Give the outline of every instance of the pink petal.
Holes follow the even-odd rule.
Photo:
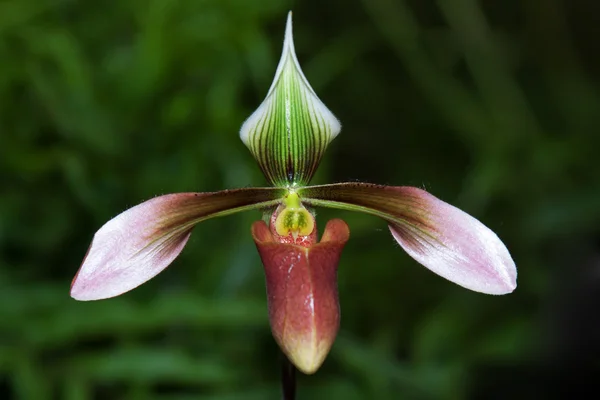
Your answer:
[[[384,218],[390,225],[390,229],[395,239],[414,259],[434,272],[451,281],[471,290],[491,294],[504,294],[512,292],[516,287],[517,272],[514,262],[505,246],[495,233],[474,218],[462,211],[440,200],[423,190],[412,187],[397,187],[360,183],[341,183],[302,188],[297,191],[303,202],[312,205],[364,212]]]
[[[77,300],[96,300],[117,296],[138,286],[152,278],[167,267],[180,253],[185,245],[193,228],[198,222],[213,217],[254,208],[276,205],[282,193],[281,189],[265,188],[251,188],[208,193],[184,193],[167,195],[154,198],[127,210],[108,222],[97,231],[80,268],[73,280],[70,295]]]
[[[114,297],[135,288],[155,276],[169,265],[179,254],[188,240],[192,228],[186,229],[171,237],[160,237],[162,221],[171,210],[181,207],[193,194],[170,194],[155,198],[138,205],[122,213],[105,224],[95,235],[82,264],[71,285],[71,296],[78,300],[94,300]]]
[[[440,200],[423,190],[416,188],[404,188],[414,196],[420,199],[421,205],[427,213],[427,226],[431,228],[428,236],[401,224],[390,224],[389,228],[393,236],[409,255],[417,261],[437,274],[461,286],[474,291],[490,294],[504,294],[512,292],[516,287],[517,272],[515,264],[505,246],[496,234],[476,219],[457,208]]]

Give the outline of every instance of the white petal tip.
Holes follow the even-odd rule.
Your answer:
[[[497,282],[489,286],[488,290],[483,290],[480,292],[493,295],[499,295],[510,294],[517,288],[516,277],[517,272],[516,267],[513,262],[513,264],[509,266],[505,266],[504,272],[507,274]]]
[[[292,19],[292,11],[289,11],[286,24],[286,29],[285,33],[284,44],[286,43],[289,45],[290,43],[293,49],[293,40]]]
[[[78,288],[76,289],[72,289],[70,293],[70,297],[78,301],[91,301],[100,300],[108,298],[109,297],[101,296],[94,296],[94,295],[81,290]]]

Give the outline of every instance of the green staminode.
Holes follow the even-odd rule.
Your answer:
[[[275,228],[278,234],[284,237],[292,233],[295,239],[297,235],[301,235],[305,236],[309,235],[313,232],[315,225],[314,217],[302,204],[298,195],[294,190],[289,190],[283,200],[283,204],[285,207],[278,216],[275,222]]]
[[[336,118],[319,99],[304,75],[298,62],[295,52],[292,33],[292,18],[291,11],[288,17],[282,55],[271,87],[264,101],[259,107],[243,124],[239,135],[254,156],[267,179],[274,186],[287,187],[307,185],[314,174],[328,144],[341,131],[341,125]]]

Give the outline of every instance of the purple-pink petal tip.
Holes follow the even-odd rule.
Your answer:
[[[516,288],[517,270],[514,262],[507,248],[495,233],[476,219],[457,208],[438,199],[424,190],[416,188],[405,188],[416,201],[423,213],[421,219],[422,224],[412,227],[408,225],[390,225],[391,234],[411,257],[437,274],[461,286],[474,291],[497,295],[510,293]]]
[[[70,296],[77,300],[96,300],[114,297],[133,289],[152,278],[166,268],[179,254],[185,245],[190,235],[190,230],[174,230],[168,225],[175,211],[193,195],[185,193],[161,196],[147,201],[127,210],[108,222],[97,231],[80,268],[72,282]]]

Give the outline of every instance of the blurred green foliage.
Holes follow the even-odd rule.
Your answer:
[[[182,256],[155,280],[119,298],[93,303],[78,303],[68,297],[69,284],[96,229],[123,210],[155,195],[181,191],[210,191],[265,183],[253,159],[238,138],[237,130],[266,94],[278,59],[287,9],[294,9],[296,48],[305,73],[320,97],[345,125],[342,133],[331,145],[314,183],[354,180],[421,186],[472,214],[497,232],[511,250],[520,271],[517,292],[499,298],[469,292],[426,271],[395,246],[383,222],[367,216],[322,210],[319,221],[342,215],[353,233],[340,264],[341,334],[323,368],[314,376],[299,378],[300,399],[443,399],[480,398],[519,398],[547,392],[532,391],[531,382],[545,377],[548,365],[560,371],[569,363],[598,362],[600,330],[596,318],[600,289],[600,168],[598,163],[600,106],[596,20],[600,5],[590,1],[542,0],[349,1],[145,0],[1,0],[0,13],[0,396],[18,399],[277,399],[279,391],[278,349],[269,332],[262,269],[248,230],[259,213],[249,213],[205,222],[197,228]]]

